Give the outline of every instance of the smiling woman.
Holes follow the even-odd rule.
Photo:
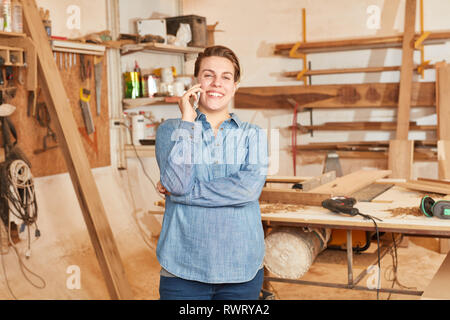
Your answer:
[[[197,78],[198,84],[189,89],[180,100],[181,119],[171,119],[164,122],[158,128],[156,140],[156,156],[160,171],[159,191],[167,196],[162,229],[157,248],[157,256],[161,265],[160,294],[161,299],[258,299],[263,279],[264,236],[260,216],[259,197],[264,184],[267,170],[267,139],[264,131],[255,125],[241,121],[234,113],[228,113],[228,106],[235,93],[240,76],[240,67],[236,55],[228,48],[221,46],[205,48],[196,61],[194,74]],[[194,109],[191,99],[198,99],[198,108]]]

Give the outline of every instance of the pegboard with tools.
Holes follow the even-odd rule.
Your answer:
[[[110,147],[106,61],[106,57],[102,56],[71,52],[54,51],[54,58],[70,101],[70,105],[89,160],[91,168],[110,166]],[[15,123],[18,134],[18,144],[28,157],[32,165],[31,169],[35,177],[51,175],[67,172],[67,167],[55,134],[55,123],[51,118],[47,108],[43,92],[37,86],[35,107],[31,113],[28,107],[32,99],[27,95],[26,88],[17,81],[17,76],[14,69],[13,76],[13,81],[17,87],[15,96],[7,102],[18,107],[10,118]],[[85,118],[87,113],[91,115],[89,119]],[[86,127],[87,122],[91,125]]]

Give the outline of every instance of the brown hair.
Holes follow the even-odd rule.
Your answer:
[[[234,68],[234,81],[237,82],[240,80],[240,66],[238,58],[232,50],[224,46],[218,46],[213,46],[207,47],[201,54],[200,52],[198,56],[195,63],[194,76],[197,77],[200,69],[201,62],[204,58],[214,56],[223,57],[229,60],[233,64]]]

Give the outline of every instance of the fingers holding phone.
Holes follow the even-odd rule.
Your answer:
[[[201,89],[200,84],[196,84],[189,89],[181,98],[179,102],[179,107],[182,114],[182,120],[187,121],[194,122],[196,117],[195,107],[197,108],[200,98],[201,92],[203,92],[203,89]],[[192,103],[191,102],[192,97],[194,99]]]

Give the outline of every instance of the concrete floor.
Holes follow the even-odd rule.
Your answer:
[[[444,259],[446,255],[438,253],[439,243],[436,238],[423,238],[409,237],[407,241],[407,247],[397,248],[398,264],[397,278],[400,284],[412,290],[423,291],[430,281]],[[338,300],[377,300],[377,292],[322,287],[305,285],[298,285],[275,282],[271,282],[271,288],[277,299],[290,300]],[[326,250],[319,255],[307,274],[303,275],[302,280],[329,282],[347,284],[347,276],[346,251]],[[354,270],[354,279],[363,270],[376,260],[376,242],[365,252],[354,256],[353,262]],[[392,256],[388,253],[381,261],[381,286],[389,289],[393,282],[386,279],[392,279]],[[392,294],[390,300],[413,300],[420,299],[420,296]],[[375,273],[371,273],[362,279],[359,285],[364,286],[374,278]],[[390,293],[380,293],[379,299],[384,300],[388,299]],[[396,284],[394,289],[402,289]]]
[[[33,265],[33,258],[26,262],[27,266],[46,280],[46,289],[37,289],[25,281],[18,269],[12,270],[11,266],[17,263],[13,255],[4,256],[8,271],[9,283],[18,299],[108,299],[109,297],[91,245],[87,237],[72,245],[77,249],[70,252],[62,253],[58,259],[48,261],[48,269],[44,270],[40,264]],[[419,290],[424,290],[446,256],[438,253],[438,240],[433,238],[409,238],[407,248],[398,248],[398,278],[401,284]],[[140,246],[140,250],[134,250],[126,255],[122,255],[123,264],[135,299],[159,299],[158,288],[160,267],[153,250],[148,246]],[[354,300],[373,300],[377,298],[376,293],[367,291],[340,289],[272,282],[272,292],[276,294],[276,299],[291,300],[331,300],[335,299]],[[346,251],[324,250],[317,258],[310,270],[301,278],[305,280],[347,283]],[[376,258],[376,246],[372,245],[367,252],[354,256],[354,278]],[[69,290],[66,285],[69,275],[66,271],[67,265],[78,265],[82,271],[81,289]],[[388,254],[382,259],[382,287],[391,287],[391,282],[386,280],[386,272],[392,265],[392,257]],[[420,299],[416,296],[393,294],[389,299]],[[12,299],[11,295],[5,290],[0,290],[0,299]],[[142,240],[135,234],[128,234],[127,239],[136,243]],[[37,277],[28,276],[35,284],[39,283]],[[6,289],[2,275],[0,283],[1,289]],[[387,299],[388,294],[380,293],[380,299]],[[361,281],[360,285],[364,285],[367,281],[367,277]]]

